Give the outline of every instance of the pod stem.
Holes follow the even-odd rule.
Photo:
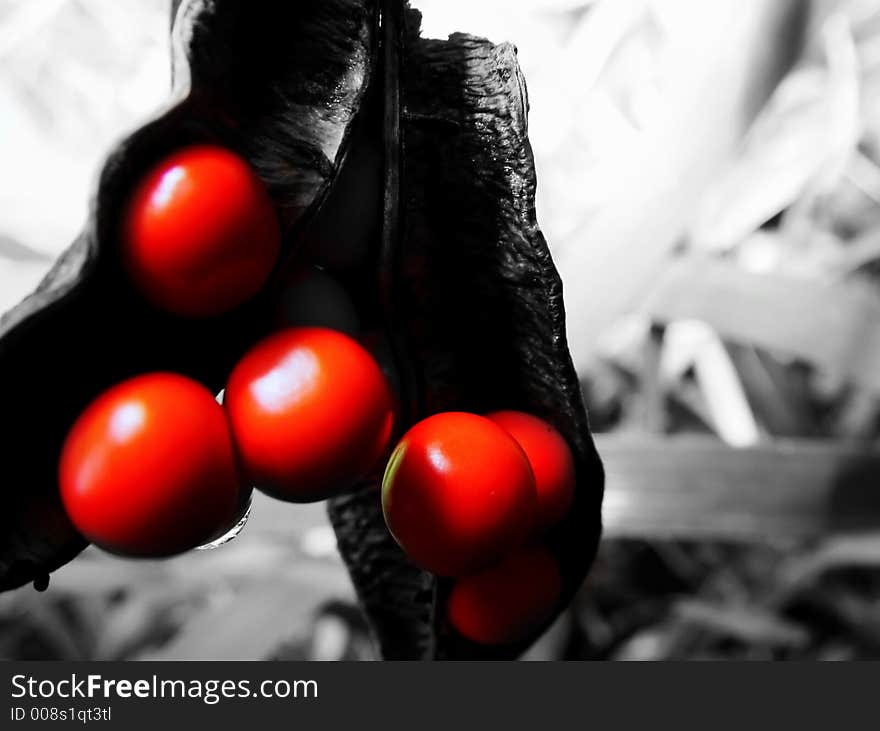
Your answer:
[[[398,323],[399,306],[397,285],[400,269],[402,218],[404,208],[401,203],[401,191],[404,184],[402,158],[404,151],[401,118],[404,103],[401,86],[402,66],[404,60],[405,24],[406,0],[381,0],[381,17],[384,149],[383,178],[383,215],[379,267],[381,304],[395,362],[400,375],[401,387],[402,417],[405,425],[416,422],[423,412],[417,372]]]

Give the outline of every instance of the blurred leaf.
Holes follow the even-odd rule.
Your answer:
[[[186,584],[201,588],[215,586],[225,583],[240,583],[277,575],[288,570],[291,565],[295,565],[297,555],[290,545],[274,541],[268,537],[248,534],[247,539],[237,540],[214,551],[191,553],[169,562],[166,569],[170,579],[180,584]]]
[[[312,629],[310,659],[318,661],[338,661],[343,659],[349,645],[351,632],[348,626],[340,617],[330,615],[317,618]]]
[[[749,131],[742,152],[725,175],[708,191],[691,228],[690,237],[697,247],[720,251],[731,249],[765,223],[790,207],[807,191],[824,192],[837,182],[857,145],[860,126],[858,114],[859,80],[855,52],[845,16],[834,14],[824,28],[827,68],[806,67],[796,70],[784,79]]]
[[[876,439],[877,426],[880,421],[880,398],[874,393],[866,393],[863,389],[853,388],[848,391],[838,403],[836,411],[831,417],[830,430],[831,434],[842,438],[870,442]]]
[[[141,655],[145,659],[256,660],[266,658],[285,641],[294,636],[308,634],[316,611],[322,604],[335,599],[353,600],[353,590],[344,569],[331,564],[308,564],[302,563],[293,571],[270,580],[259,580],[243,586],[234,595],[191,616],[174,639],[159,650]]]
[[[827,151],[823,166],[818,170],[812,183],[815,193],[825,193],[838,183],[852,157],[856,151],[861,131],[860,108],[860,69],[849,19],[845,13],[839,12],[831,15],[824,23],[821,33],[828,71],[828,86],[826,103],[828,107]]]
[[[729,157],[752,118],[755,103],[761,104],[768,85],[772,87],[801,38],[788,38],[781,44],[782,31],[797,27],[806,7],[801,1],[763,0],[745,3],[727,0],[710,4],[693,1],[677,4],[678,13],[670,13],[670,23],[664,26],[667,55],[663,59],[659,110],[640,135],[626,144],[606,174],[598,176],[604,196],[583,224],[557,245],[554,251],[566,290],[566,303],[569,313],[568,337],[576,367],[587,371],[602,332],[613,328],[614,320],[629,309],[642,290],[651,283],[692,222],[694,206]],[[695,57],[705,61],[695,65]]]
[[[807,587],[813,586],[825,575],[838,570],[854,568],[872,568],[880,569],[880,533],[866,533],[868,534],[841,537],[828,540],[815,550],[804,555],[795,556],[783,564],[779,569],[779,579],[773,602],[777,605],[785,604],[793,595]]]
[[[6,235],[0,234],[0,257],[13,261],[35,261],[44,262],[50,260],[51,257],[44,253],[31,248]]]
[[[687,365],[693,372],[705,406],[705,414],[718,436],[732,446],[741,447],[757,443],[760,438],[760,432],[738,374],[724,345],[716,334],[705,324],[696,320],[675,321],[667,328],[664,357],[674,361],[677,369]]]
[[[829,606],[833,611],[836,617],[844,626],[850,632],[855,636],[860,643],[868,645],[875,650],[880,649],[880,604],[876,601],[870,602],[849,593],[837,592],[834,597],[827,597]]]
[[[62,608],[59,604],[45,600],[45,596],[31,592],[3,596],[4,607],[0,610],[0,616],[5,615],[7,619],[25,626],[38,635],[41,640],[52,649],[52,659],[65,660],[81,660],[87,657],[83,643],[83,638],[77,635],[76,628],[70,624]]]
[[[791,205],[804,191],[827,155],[827,137],[828,123],[826,75],[821,70],[810,68],[795,72],[784,80],[749,132],[742,154],[737,157],[726,174],[711,186],[699,208],[688,237],[699,248],[721,251],[734,247],[755,230]]]
[[[810,405],[810,396],[806,378],[791,368],[787,368],[771,356],[753,347],[727,343],[726,348],[741,378],[749,402],[770,434],[777,436],[818,436],[818,431]]]
[[[50,585],[52,593],[75,595],[89,595],[93,596],[106,595],[126,590],[132,586],[165,583],[168,579],[166,565],[156,562],[147,562],[126,560],[101,553],[96,548],[89,548],[73,561],[52,574]]]
[[[714,605],[698,600],[683,600],[674,605],[673,613],[683,623],[715,634],[725,636],[747,644],[767,645],[792,649],[802,649],[809,643],[809,634],[804,628],[779,618],[770,612],[756,606]]]
[[[850,281],[831,284],[803,278],[748,272],[726,261],[697,256],[686,256],[675,259],[662,274],[640,304],[640,310],[659,323],[691,319],[703,321],[725,339],[792,355],[837,374],[843,374],[864,387],[880,393],[880,298],[876,290],[860,282]]]
[[[829,269],[832,275],[840,277],[852,274],[859,269],[880,259],[880,226],[869,229],[840,249],[838,257],[830,263]]]
[[[677,638],[668,627],[659,626],[643,630],[630,637],[617,648],[611,659],[619,661],[657,661],[670,659]]]
[[[561,613],[551,626],[535,642],[523,655],[520,659],[524,661],[552,661],[562,657],[570,636],[573,622],[572,612],[568,610]]]
[[[127,597],[112,609],[106,612],[94,651],[94,658],[104,660],[121,660],[145,647],[158,645],[175,631],[179,623],[175,621],[174,610],[183,602],[183,594],[176,585],[170,584],[163,588],[155,587],[150,590],[141,590]]]
[[[607,479],[603,515],[607,535],[639,537],[781,541],[819,536],[830,532],[880,528],[880,490],[876,490],[876,476],[880,470],[880,449],[866,449],[833,440],[780,440],[750,448],[733,449],[719,441],[702,437],[644,437],[599,435],[596,443],[605,463]]]

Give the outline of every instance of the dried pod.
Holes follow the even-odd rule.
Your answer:
[[[399,118],[385,119],[389,148],[386,175],[385,277],[389,315],[407,385],[410,421],[439,411],[460,410],[480,413],[500,408],[522,409],[550,421],[569,441],[577,462],[577,494],[568,518],[547,537],[563,572],[565,603],[579,587],[595,555],[600,533],[603,469],[591,438],[578,382],[567,348],[561,283],[535,218],[535,169],[527,135],[527,94],[514,47],[456,33],[446,41],[420,39],[418,13],[399,13],[399,6],[385,17],[387,109]],[[412,567],[386,531],[376,494],[369,491],[331,501],[330,512],[344,557],[386,658],[516,657],[529,643],[490,649],[469,643],[449,630],[442,612],[450,584]]]
[[[32,295],[0,320],[0,380],[6,433],[13,438],[4,455],[4,509],[0,518],[0,591],[43,577],[73,557],[85,544],[65,516],[58,497],[56,473],[58,456],[65,433],[84,406],[109,385],[139,372],[162,369],[185,373],[218,390],[243,350],[272,325],[263,296],[227,316],[194,322],[164,314],[146,305],[129,284],[120,264],[118,233],[121,206],[144,170],[170,150],[191,142],[218,142],[244,156],[268,186],[281,217],[285,248],[289,251],[322,202],[342,162],[373,74],[378,52],[378,11],[374,0],[305,0],[294,3],[263,3],[257,8],[244,0],[192,0],[177,7],[173,30],[173,96],[169,108],[119,144],[110,154],[100,174],[95,198],[84,230]]]
[[[103,168],[87,229],[34,293],[0,322],[0,382],[6,390],[3,413],[17,440],[7,456],[6,509],[0,521],[0,590],[39,579],[74,556],[85,544],[68,522],[58,501],[55,471],[61,442],[80,409],[109,384],[143,371],[161,369],[183,372],[218,390],[245,348],[274,326],[275,284],[232,315],[192,322],[157,312],[132,291],[120,267],[117,238],[121,206],[144,170],[167,151],[193,141],[216,141],[242,154],[268,186],[281,217],[286,253],[334,267],[356,297],[363,323],[388,333],[401,391],[401,429],[436,411],[522,409],[547,419],[567,438],[577,462],[577,489],[570,515],[546,537],[563,574],[563,603],[578,589],[594,556],[599,536],[603,477],[566,344],[561,285],[534,215],[535,173],[526,131],[527,99],[514,48],[463,35],[437,42],[419,38],[419,16],[397,1],[356,0],[321,0],[253,5],[240,0],[186,0],[175,8],[173,105],[118,146]],[[388,533],[381,511],[376,473],[351,495],[333,499],[328,506],[339,546],[386,658],[514,657],[533,637],[513,646],[483,648],[450,632],[443,611],[450,584],[412,566]]]

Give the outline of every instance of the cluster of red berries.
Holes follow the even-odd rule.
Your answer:
[[[393,430],[394,399],[382,370],[366,348],[349,335],[323,327],[288,327],[293,322],[309,321],[296,294],[305,291],[314,301],[317,273],[297,273],[278,303],[280,330],[254,346],[231,371],[221,406],[206,387],[182,375],[164,372],[142,374],[110,388],[88,406],[71,428],[60,456],[60,490],[68,515],[82,534],[104,549],[130,556],[167,556],[197,547],[236,524],[253,486],[283,500],[302,502],[323,499],[348,488],[379,462]],[[188,318],[216,316],[232,310],[256,294],[265,285],[279,258],[281,234],[274,206],[264,186],[242,159],[224,148],[202,145],[177,151],[146,174],[127,201],[120,234],[121,261],[140,293],[157,308]]]
[[[315,270],[295,273],[279,302],[279,330],[257,344],[232,368],[221,404],[206,387],[182,375],[164,372],[142,374],[110,388],[90,404],[71,427],[62,451],[59,472],[61,496],[70,519],[86,538],[107,550],[127,556],[167,556],[195,548],[223,534],[237,522],[253,486],[274,497],[293,502],[319,501],[343,492],[379,466],[388,451],[397,406],[388,366],[379,365],[369,337],[356,339],[357,312],[335,280]],[[562,436],[545,422],[523,413],[508,411],[479,416],[462,413],[437,414],[413,426],[394,449],[383,480],[382,501],[388,527],[413,562],[439,575],[456,577],[448,605],[449,620],[459,633],[477,642],[492,644],[516,641],[547,619],[560,601],[561,579],[557,562],[540,543],[542,535],[565,517],[572,501],[575,477],[572,453]],[[127,201],[120,234],[121,259],[130,278],[144,298],[158,308],[183,317],[214,317],[236,308],[262,289],[277,265],[282,237],[272,201],[261,183],[241,158],[220,147],[200,145],[175,152],[146,174]]]
[[[447,617],[459,634],[482,644],[506,644],[526,637],[552,616],[559,602],[563,584],[559,568],[551,553],[540,544],[544,534],[565,518],[574,497],[575,467],[571,450],[561,434],[542,419],[517,411],[499,411],[482,416],[458,412],[436,414],[418,423],[405,434],[391,455],[383,482],[382,495],[383,509],[389,530],[414,563],[440,576],[455,577],[448,600]]]

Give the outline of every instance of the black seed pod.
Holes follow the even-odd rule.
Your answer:
[[[522,409],[552,422],[574,449],[577,466],[576,500],[567,520],[548,537],[562,568],[566,603],[582,582],[594,558],[600,534],[604,474],[590,434],[578,380],[567,349],[562,286],[535,217],[535,170],[527,133],[527,93],[514,48],[458,33],[446,41],[420,39],[418,13],[398,14],[398,3],[390,3],[383,31],[389,58],[399,61],[384,73],[390,109],[399,109],[399,128],[386,119],[390,170],[386,171],[386,246],[394,253],[384,261],[391,324],[409,381],[410,421],[441,411],[460,410],[478,413],[505,408]],[[450,584],[412,567],[386,531],[376,496],[368,492],[331,501],[330,514],[338,534],[340,548],[376,630],[384,657],[410,658],[514,657],[528,646],[481,648],[456,636],[447,628],[442,609]]]
[[[209,320],[183,320],[148,307],[128,284],[120,265],[118,231],[121,207],[144,170],[168,151],[191,142],[218,142],[240,153],[268,186],[281,218],[286,259],[318,259],[338,265],[369,322],[387,332],[401,384],[402,429],[433,412],[522,409],[548,420],[567,438],[577,461],[577,490],[569,517],[546,538],[564,574],[564,605],[581,583],[596,553],[604,479],[566,343],[561,283],[534,215],[535,171],[527,135],[527,97],[514,48],[461,34],[439,42],[419,38],[419,15],[394,0],[328,0],[304,0],[294,3],[254,3],[243,0],[187,0],[174,7],[174,99],[166,111],[122,142],[107,158],[85,230],[34,293],[0,322],[0,386],[8,438],[3,486],[5,510],[0,517],[0,590],[36,582],[73,557],[85,545],[60,508],[55,470],[63,437],[83,407],[108,386],[134,374],[156,369],[184,372],[218,391],[245,349],[272,328],[273,279],[254,301],[225,316]],[[450,585],[410,565],[384,526],[375,473],[354,493],[330,501],[329,510],[341,551],[385,658],[514,657],[534,638],[510,647],[481,648],[454,635],[442,611]]]

